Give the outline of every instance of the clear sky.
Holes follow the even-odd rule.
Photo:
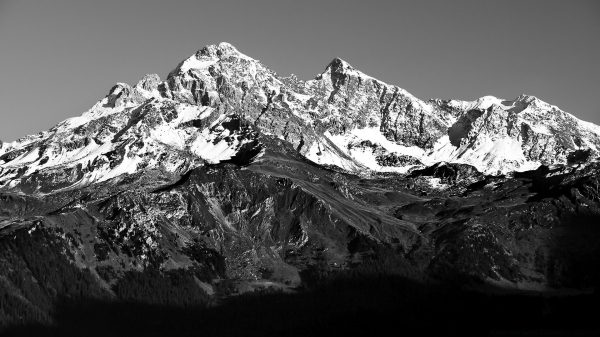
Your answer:
[[[305,80],[314,78],[335,57],[340,57],[367,74],[405,89],[421,99],[435,98],[471,100],[487,95],[513,100],[520,94],[534,95],[584,120],[600,124],[600,108],[597,103],[600,87],[600,1],[532,1],[461,1],[295,0],[252,1],[146,0],[0,0],[0,140],[9,141],[48,129],[64,119],[80,115],[105,95],[116,82],[134,84],[147,73],[157,73],[163,78],[181,61],[206,45],[226,41],[283,76],[293,73]]]

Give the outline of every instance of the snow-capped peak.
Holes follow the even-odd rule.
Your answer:
[[[133,87],[139,90],[151,91],[156,90],[156,89],[161,81],[160,82],[160,77],[156,74],[147,74]]]
[[[519,101],[523,102],[530,103],[534,101],[539,100],[538,98],[532,95],[520,94],[515,100],[515,101]]]
[[[336,57],[331,61],[327,67],[331,69],[331,71],[344,73],[342,72],[349,70],[351,70],[349,71],[355,70],[349,63],[338,57]]]
[[[258,61],[240,52],[232,45],[226,42],[222,42],[218,45],[208,45],[201,49],[196,53],[183,61],[169,74],[169,78],[186,72],[191,69],[196,69],[198,70],[207,69],[211,66],[220,61],[231,57],[248,61],[256,62]]]
[[[484,107],[486,108],[493,104],[501,104],[499,103],[503,100],[491,95],[487,95],[480,98],[477,101],[482,108]]]
[[[238,51],[234,46],[229,43],[225,42],[221,42],[220,44],[216,45],[210,45],[206,46],[196,53],[197,57],[203,56],[220,58],[235,57],[243,59],[257,61]]]

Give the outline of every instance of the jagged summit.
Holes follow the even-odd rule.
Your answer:
[[[220,44],[216,45],[208,45],[203,48],[196,53],[197,56],[213,57],[224,58],[232,56],[241,58],[250,59],[249,57],[239,52],[234,46],[229,43],[225,42],[221,42]]]
[[[257,62],[258,60],[253,59],[240,52],[232,45],[226,42],[222,42],[217,45],[208,45],[204,47],[197,52],[196,53],[180,63],[168,76],[169,78],[178,74],[184,73],[191,69],[205,69],[222,60],[225,60],[231,57],[244,60]]]
[[[346,76],[358,78],[362,80],[375,80],[382,84],[387,85],[383,82],[375,79],[354,68],[354,67],[347,62],[340,58],[336,57],[329,63],[325,69],[325,71],[317,76],[316,80],[322,79],[323,76],[338,76],[346,77]]]
[[[146,74],[135,86],[135,88],[143,90],[150,92],[152,92],[157,89],[160,82],[161,82],[160,77],[156,74]]]
[[[530,103],[534,101],[538,101],[540,100],[536,97],[532,95],[521,94],[514,100],[516,101],[520,101]]]
[[[338,57],[336,57],[330,62],[326,68],[327,69],[331,69],[331,71],[338,72],[343,72],[346,70],[355,70],[349,63]]]

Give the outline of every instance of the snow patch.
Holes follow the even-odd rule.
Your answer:
[[[190,69],[205,69],[214,64],[219,60],[215,59],[206,59],[200,60],[194,55],[184,61],[180,67],[180,71],[182,72],[186,72]]]
[[[481,135],[474,144],[466,144],[457,148],[451,144],[448,136],[444,136],[438,140],[430,154],[423,161],[429,165],[443,161],[454,163],[461,163],[475,166],[480,171],[489,174],[496,174],[499,172],[535,170],[541,163],[527,160],[524,156],[520,141],[516,139],[508,137],[503,137],[495,140],[491,139],[486,135]]]

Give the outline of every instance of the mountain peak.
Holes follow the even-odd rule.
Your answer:
[[[316,78],[317,80],[323,78],[323,75],[327,74],[336,75],[340,75],[361,78],[364,80],[373,80],[385,85],[388,85],[383,82],[368,75],[355,68],[347,62],[340,58],[336,57],[330,62],[323,73],[319,74]]]
[[[333,72],[339,73],[343,73],[348,70],[355,70],[349,63],[338,57],[336,57],[329,63],[326,69],[330,69]]]
[[[178,74],[186,72],[191,69],[205,69],[219,61],[227,59],[231,57],[248,61],[257,61],[240,52],[232,45],[226,42],[222,42],[217,45],[208,45],[204,47],[196,53],[181,62],[168,76],[168,79]]]
[[[553,105],[542,100],[536,97],[537,96],[521,94],[520,96],[515,99],[515,102],[519,102],[528,106],[551,111],[552,110],[560,110],[557,106]]]
[[[534,103],[545,103],[536,97],[532,95],[521,94],[514,100],[516,101],[525,103],[529,104]]]
[[[239,58],[248,59],[252,60],[251,58],[239,52],[238,49],[231,44],[226,42],[222,42],[217,45],[207,45],[196,54],[198,58],[203,56],[206,57],[211,57],[223,59],[231,56]]]
[[[160,82],[160,77],[156,74],[146,74],[135,86],[136,88],[141,89],[148,91],[152,91],[156,89],[157,89],[158,85]]]

